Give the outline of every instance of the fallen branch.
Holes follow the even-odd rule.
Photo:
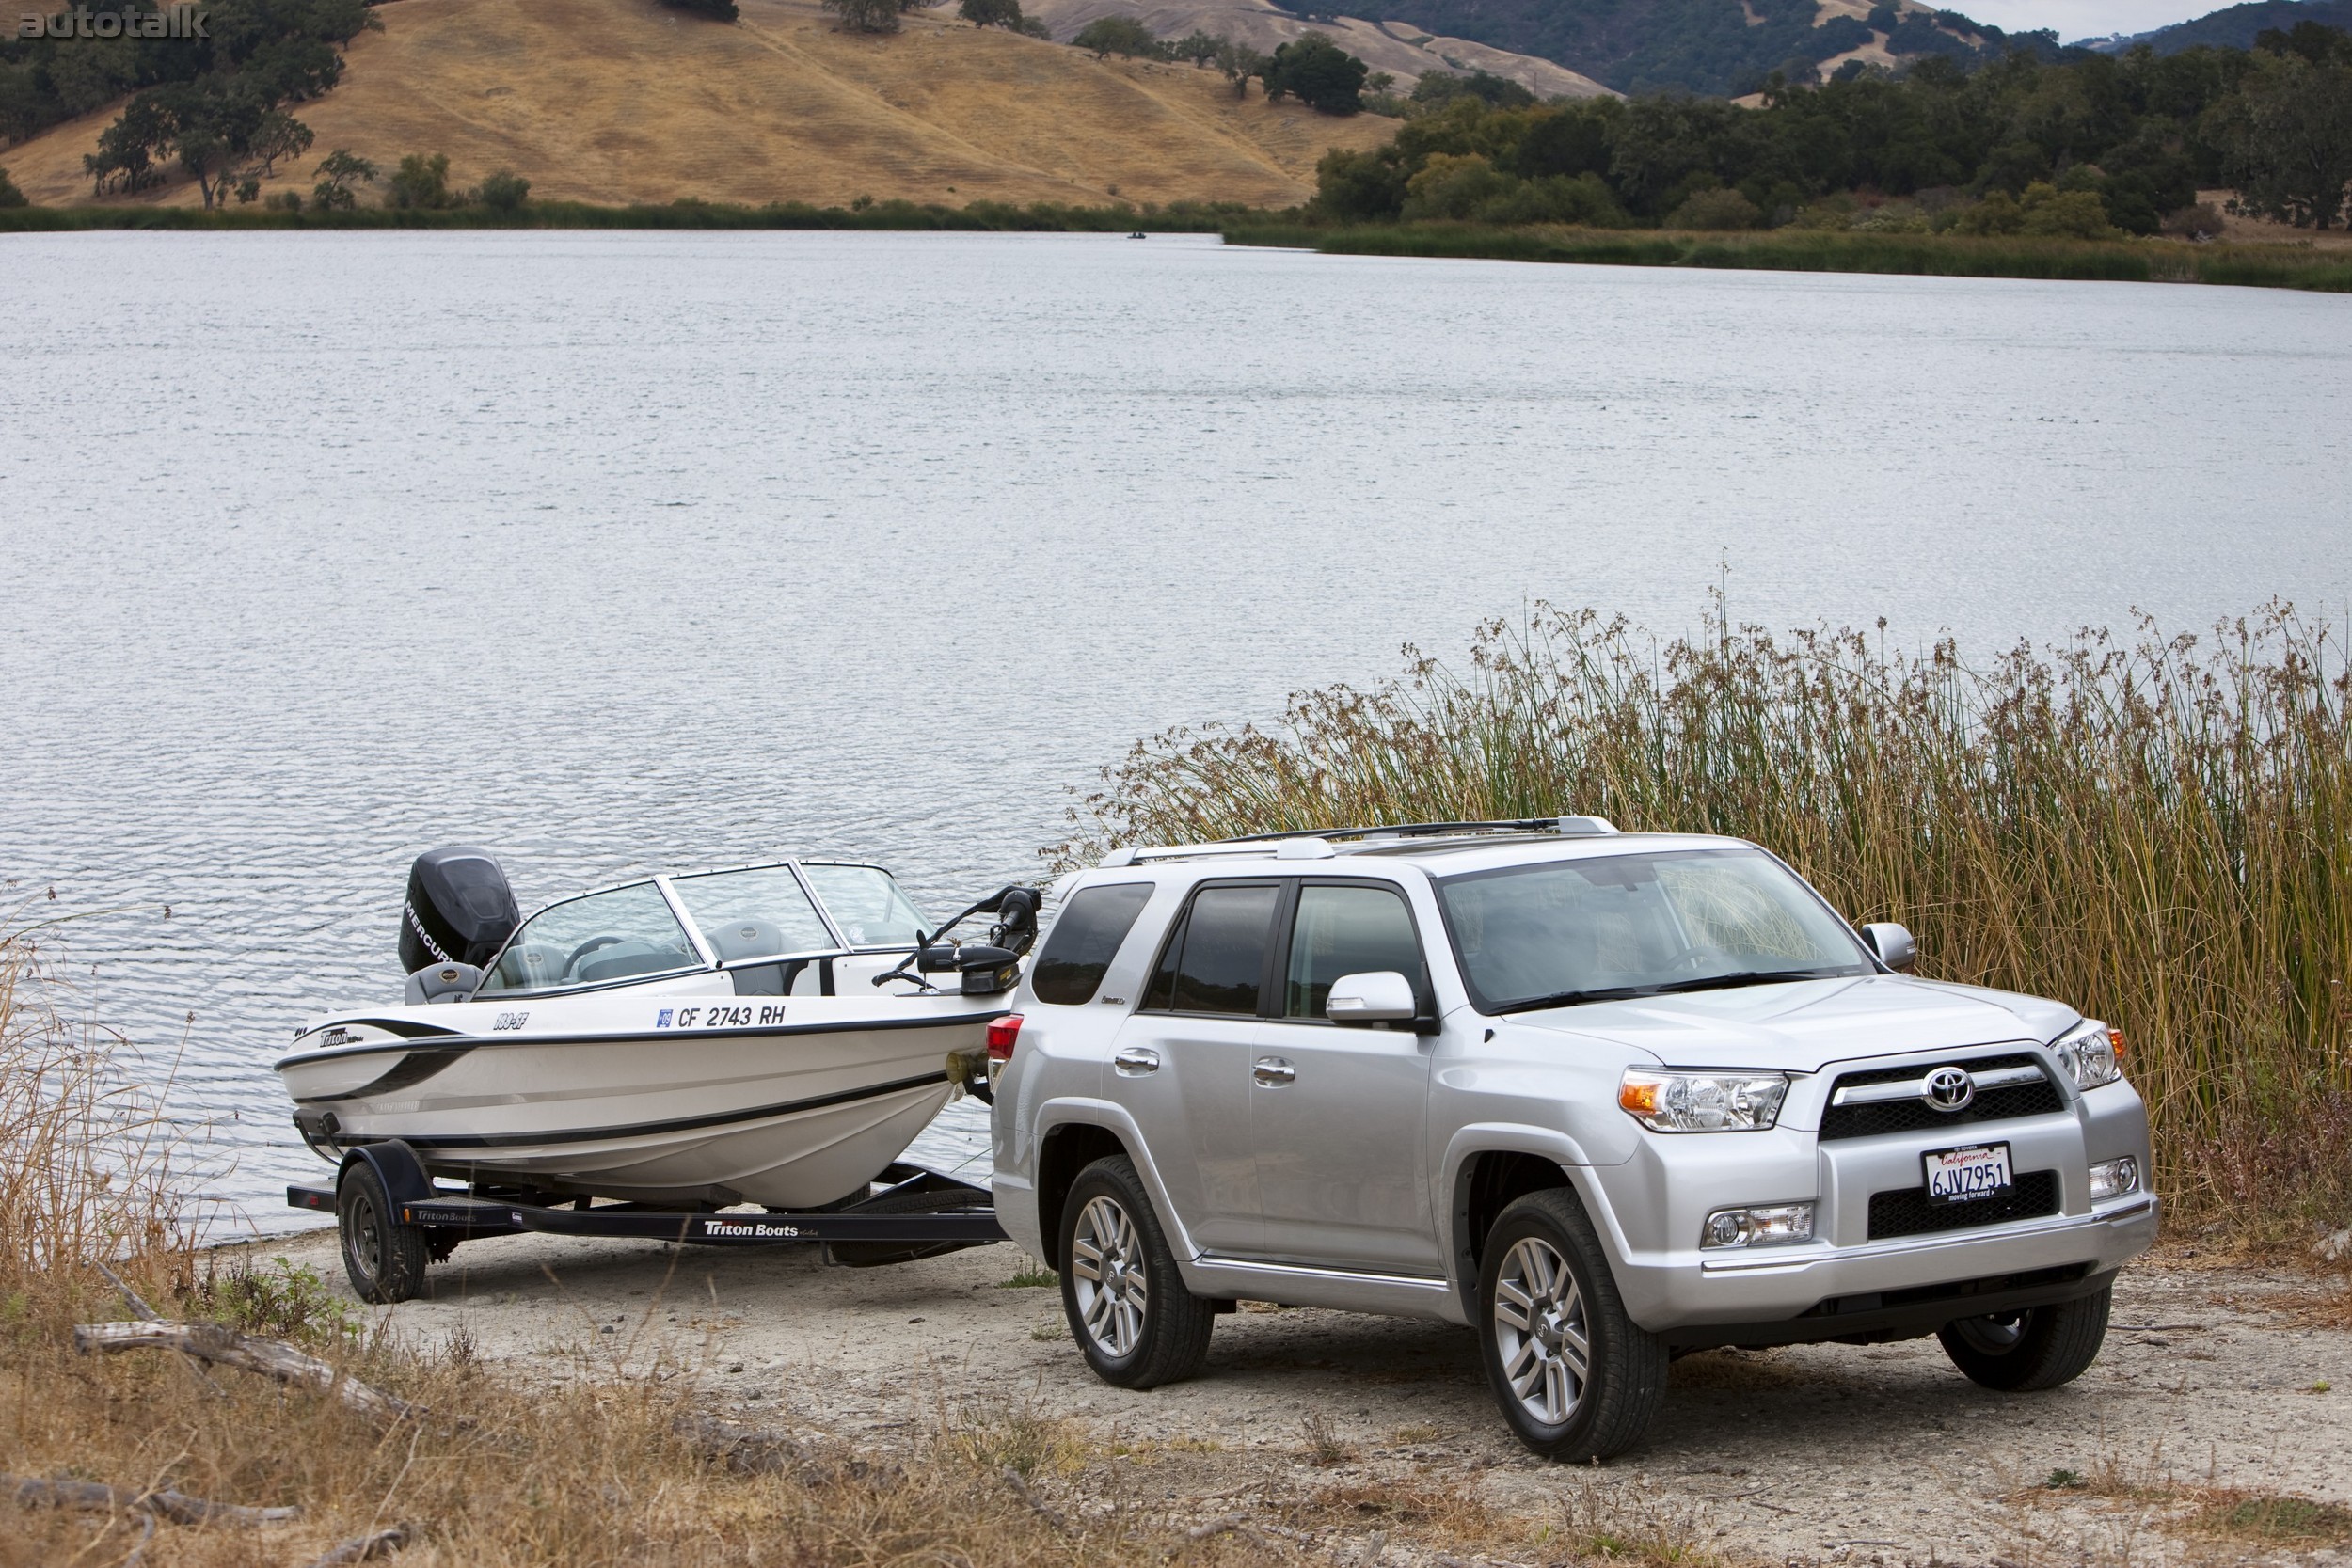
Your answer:
[[[75,1348],[81,1354],[151,1348],[174,1350],[210,1363],[244,1369],[284,1384],[331,1395],[360,1415],[387,1426],[420,1414],[419,1408],[343,1373],[341,1370],[281,1341],[246,1336],[218,1324],[149,1321],[76,1325],[73,1334]]]
[[[20,1503],[107,1512],[138,1512],[182,1524],[222,1522],[248,1525],[273,1525],[295,1520],[303,1513],[298,1506],[258,1508],[192,1497],[174,1489],[142,1492],[100,1482],[0,1476],[0,1487],[14,1496]]]
[[[114,1286],[137,1319],[148,1321],[158,1321],[161,1315],[119,1275],[103,1261],[95,1262],[96,1269]],[[183,1354],[178,1363],[201,1386],[216,1395],[225,1392],[194,1358]]]
[[[342,1543],[309,1563],[305,1568],[341,1568],[386,1555],[406,1544],[411,1535],[406,1526],[396,1526]]]

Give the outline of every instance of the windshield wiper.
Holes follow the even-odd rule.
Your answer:
[[[1843,968],[1808,968],[1778,971],[1750,971],[1649,985],[1614,987],[1568,991],[1510,1003],[1496,1010],[1503,1014],[1597,1002],[1814,979],[1842,977],[1853,973]]]

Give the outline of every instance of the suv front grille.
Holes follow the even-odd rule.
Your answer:
[[[1930,1205],[1922,1186],[1879,1192],[1870,1198],[1867,1237],[1874,1241],[1976,1227],[2053,1215],[2059,1212],[2058,1178],[2055,1170],[2019,1174],[2011,1190],[1997,1196],[1950,1205]]]
[[[1965,1109],[1951,1113],[1937,1111],[1919,1099],[1827,1106],[1818,1138],[1823,1141],[1948,1128],[2049,1114],[2063,1109],[2063,1101],[2036,1056],[2022,1053],[1978,1059],[1960,1059],[1950,1063],[1977,1072],[2029,1066],[2044,1072],[2041,1080],[1981,1090]],[[1945,1062],[1930,1061],[1920,1065],[1873,1069],[1840,1075],[1832,1086],[1832,1100],[1841,1087],[1916,1080]]]

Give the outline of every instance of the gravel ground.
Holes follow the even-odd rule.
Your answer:
[[[1313,1537],[1308,1554],[1348,1561],[1438,1561],[1428,1530],[1383,1530],[1396,1496],[1445,1497],[1591,1535],[1596,1518],[1736,1560],[1980,1564],[2352,1560],[2352,1514],[2323,1515],[2300,1536],[2212,1533],[2189,1517],[2237,1489],[2352,1506],[2352,1335],[2342,1285],[2207,1265],[2177,1253],[2126,1271],[2104,1355],[2074,1386],[2039,1396],[1997,1396],[1962,1380],[1933,1341],[1695,1354],[1676,1362],[1663,1417],[1646,1447],[1598,1472],[1537,1464],[1513,1443],[1493,1409],[1468,1330],[1310,1309],[1252,1309],[1220,1319],[1204,1375],[1150,1394],[1111,1389],[1090,1376],[1063,1328],[1057,1290],[1005,1285],[1026,1262],[1007,1244],[874,1271],[826,1267],[810,1248],[678,1252],[650,1244],[523,1237],[471,1243],[434,1272],[435,1298],[383,1310],[398,1331],[431,1343],[462,1327],[492,1364],[551,1380],[681,1366],[723,1415],[772,1426],[819,1426],[870,1450],[901,1449],[942,1422],[1055,1418],[1079,1441],[1047,1489],[1079,1511],[1113,1496],[1160,1513],[1202,1521],[1320,1497],[1361,1511],[1365,1528]],[[330,1233],[268,1245],[342,1282]]]

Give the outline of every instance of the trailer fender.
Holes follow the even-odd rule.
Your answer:
[[[383,1185],[387,1196],[395,1207],[430,1200],[437,1196],[436,1187],[414,1149],[403,1140],[390,1140],[354,1147],[344,1155],[338,1176],[338,1193],[356,1166],[363,1164],[373,1169]]]

